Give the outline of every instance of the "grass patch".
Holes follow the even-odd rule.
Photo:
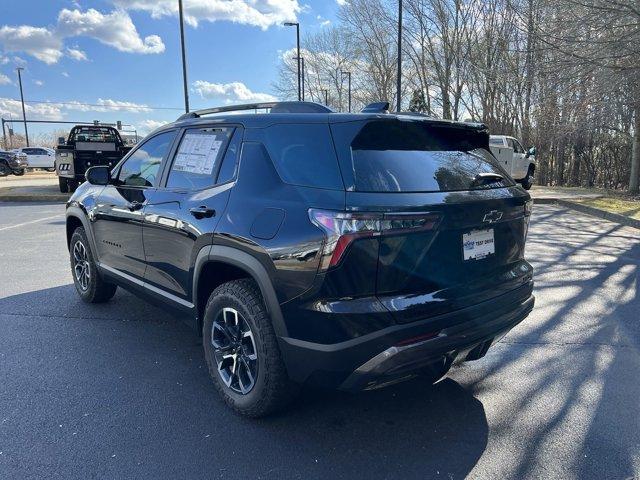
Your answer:
[[[640,201],[628,198],[627,199],[616,196],[604,196],[597,198],[590,198],[576,199],[571,201],[589,206],[613,213],[618,214],[635,219],[640,220]]]

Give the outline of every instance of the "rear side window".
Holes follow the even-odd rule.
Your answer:
[[[216,183],[216,174],[234,129],[230,127],[216,127],[214,128],[190,129],[185,132],[177,151],[167,181],[167,187],[189,190],[198,190],[213,187]]]
[[[494,188],[514,185],[512,181],[488,151],[488,140],[486,131],[469,129],[451,125],[420,121],[394,120],[365,121],[331,125],[344,172],[348,167],[353,176],[353,190],[364,192],[428,192],[469,190],[483,188]],[[483,172],[501,175],[503,180],[494,180],[490,183],[482,179]]]
[[[340,190],[344,188],[329,128],[327,124],[279,124],[266,128],[266,148],[280,176],[284,182],[295,185],[328,189]]]

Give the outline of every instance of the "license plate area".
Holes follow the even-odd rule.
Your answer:
[[[475,230],[462,234],[463,258],[464,261],[480,260],[489,256],[495,254],[495,241],[494,228],[489,229]]]

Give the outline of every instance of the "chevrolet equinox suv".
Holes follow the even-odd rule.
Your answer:
[[[202,335],[204,354],[214,385],[228,405],[245,416],[258,417],[285,407],[302,384],[356,391],[373,389],[421,374],[437,382],[455,362],[476,360],[533,310],[532,267],[523,257],[531,209],[530,196],[511,179],[490,153],[488,130],[481,124],[448,122],[410,114],[387,114],[388,104],[373,104],[358,114],[335,113],[322,105],[302,102],[279,102],[194,111],[151,133],[114,167],[94,166],[66,206],[66,228],[74,285],[82,300],[92,303],[109,301],[120,286],[178,313]]]

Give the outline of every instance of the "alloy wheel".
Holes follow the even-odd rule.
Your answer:
[[[74,245],[73,249],[73,253],[74,267],[73,265],[75,279],[84,292],[88,289],[90,278],[90,270],[88,256],[86,248],[81,241],[77,241]]]
[[[211,334],[211,341],[218,372],[225,385],[233,391],[246,396],[253,388],[257,377],[258,361],[257,351],[252,331],[248,323],[235,308],[223,308],[216,317],[212,325]]]

